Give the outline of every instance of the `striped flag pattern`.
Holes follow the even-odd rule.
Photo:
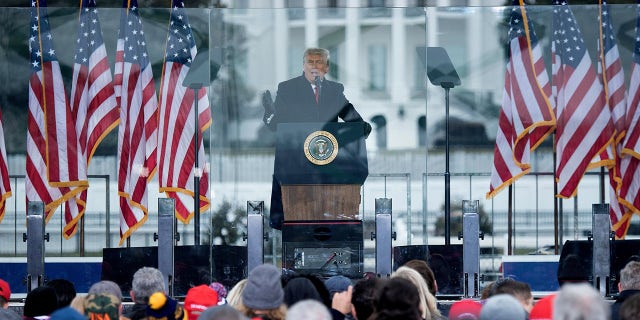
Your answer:
[[[506,68],[502,107],[499,118],[499,125],[494,152],[494,162],[492,170],[490,189],[486,198],[490,198],[530,170],[530,153],[553,131],[555,123],[552,107],[548,98],[551,92],[549,80],[544,64],[540,47],[531,22],[527,19],[525,7],[523,1],[514,0],[511,13],[509,35],[509,58]]]
[[[118,139],[118,190],[120,210],[120,246],[138,228],[147,220],[148,212],[148,183],[154,175],[156,169],[157,131],[157,110],[158,106],[151,65],[147,51],[142,23],[138,11],[137,0],[124,0],[117,43],[116,62],[114,80],[117,104],[120,108],[120,121]]]
[[[167,196],[175,199],[176,209],[176,218],[186,224],[193,217],[194,209],[194,178],[197,173],[200,177],[200,210],[207,210],[210,204],[208,197],[209,188],[208,183],[208,173],[204,169],[205,157],[201,133],[198,140],[198,173],[195,167],[194,136],[196,130],[194,120],[194,94],[193,90],[182,85],[186,75],[197,52],[196,46],[184,7],[184,3],[179,0],[173,0],[170,20],[165,59],[161,81],[158,143],[160,148],[158,158],[160,192],[165,192]],[[202,134],[212,122],[206,88],[200,88],[197,93],[199,129]]]
[[[111,72],[102,36],[102,31],[98,17],[95,0],[81,0],[79,27],[76,50],[74,56],[74,62],[71,95],[70,95],[72,115],[76,120],[76,130],[83,158],[86,162],[87,168],[98,145],[111,130],[117,126],[119,119]],[[70,198],[65,205],[65,219],[66,223],[64,237],[69,238],[75,233],[77,222],[83,214],[84,210],[77,212],[77,208],[82,208],[86,207],[87,192],[83,191],[78,198]]]
[[[58,60],[54,49],[44,0],[33,0],[31,9],[29,47],[32,71],[29,82],[29,103],[25,189],[27,201],[42,201],[45,205],[45,221],[49,221],[55,208],[87,188],[86,163],[82,155],[75,130],[67,130],[67,128],[75,128],[75,120],[72,115],[64,88]]]
[[[599,16],[600,22],[598,47],[599,49],[599,59],[598,70],[604,88],[606,102],[611,114],[615,132],[613,144],[608,147],[608,154],[611,154],[615,164],[609,168],[609,172],[610,216],[613,228],[618,238],[624,237],[626,228],[623,224],[619,222],[628,210],[619,200],[619,192],[621,183],[620,168],[621,162],[620,154],[622,147],[622,140],[626,132],[626,98],[624,74],[617,44],[613,29],[609,8],[606,1],[602,0],[599,7],[600,12]]]
[[[558,184],[558,196],[568,198],[576,195],[577,187],[582,177],[588,169],[605,164],[612,165],[612,160],[600,161],[595,164],[590,164],[591,160],[603,153],[613,140],[614,128],[610,111],[606,104],[606,99],[602,84],[599,80],[593,66],[574,16],[566,1],[555,0],[553,12],[552,59],[552,89],[557,120],[556,139],[556,149],[558,162],[556,164],[556,180]]]
[[[640,175],[637,174],[640,169],[640,4],[637,9],[637,15],[635,41],[627,101],[626,126],[628,129],[623,144],[621,160],[621,179],[622,179],[620,191],[621,202],[637,214],[640,214]],[[626,234],[629,225],[631,214],[626,214],[614,224],[615,234],[621,233]]]
[[[0,223],[4,217],[6,206],[6,199],[12,196],[12,192],[10,183],[10,179],[8,170],[6,150],[5,144],[3,124],[2,123],[2,114],[0,111]]]

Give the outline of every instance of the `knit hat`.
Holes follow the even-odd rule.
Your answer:
[[[149,303],[147,307],[147,315],[149,320],[187,320],[187,314],[177,301],[169,297],[161,292],[156,292],[149,297]]]
[[[218,295],[216,291],[206,285],[202,285],[191,288],[188,291],[184,301],[184,307],[187,312],[189,320],[197,320],[199,315],[205,310],[211,306],[216,306],[218,303]]]
[[[1,279],[0,280],[0,296],[6,300],[7,301],[9,301],[11,294],[11,290],[9,285],[5,280]]]
[[[103,293],[99,293],[95,294],[89,294],[85,297],[83,305],[84,307],[84,315],[91,319],[100,317],[93,317],[96,316],[102,316],[102,318],[107,318],[103,316],[107,316],[111,319],[119,319],[119,314],[120,300],[115,296],[111,294]]]
[[[464,299],[455,302],[452,304],[448,314],[448,320],[478,320],[480,317],[480,313],[482,308],[482,304],[477,301],[469,299]]]
[[[212,289],[217,292],[218,298],[218,303],[222,302],[226,297],[227,296],[227,292],[226,287],[222,284],[218,282],[213,282],[208,286]]]
[[[331,296],[335,293],[346,291],[347,291],[349,286],[352,285],[351,280],[348,278],[344,276],[340,275],[336,275],[331,277],[324,282],[325,285]]]
[[[76,310],[70,307],[65,307],[60,309],[59,309],[52,313],[50,317],[50,320],[86,320],[86,318]]]
[[[30,291],[27,295],[24,304],[23,310],[23,314],[25,317],[29,317],[48,316],[56,310],[57,306],[57,297],[54,289],[50,287],[44,286],[39,286]]]
[[[557,293],[553,293],[537,301],[533,307],[529,316],[529,320],[549,320],[553,319],[553,303]]]
[[[265,310],[276,309],[282,305],[284,297],[284,292],[281,283],[281,271],[273,265],[265,264],[253,268],[248,276],[246,285],[242,293],[243,303],[246,307],[257,310]]]
[[[520,302],[513,296],[506,294],[499,294],[488,298],[481,310],[480,316],[480,320],[526,320],[526,313]]]

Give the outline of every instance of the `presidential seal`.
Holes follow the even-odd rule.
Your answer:
[[[312,163],[318,165],[325,165],[331,163],[337,156],[339,149],[337,139],[330,133],[326,131],[315,131],[308,135],[304,144],[304,150],[306,158]]]

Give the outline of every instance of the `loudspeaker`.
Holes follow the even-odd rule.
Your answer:
[[[211,245],[211,253],[213,264],[212,268],[213,274],[213,281],[219,282],[226,286],[229,289],[241,280],[247,278],[247,260],[248,254],[246,246],[216,245]]]
[[[143,267],[158,267],[158,247],[132,247],[130,248],[107,248],[103,249],[102,280],[110,280],[116,282],[120,287],[124,297],[129,297],[129,293],[131,289],[133,276],[136,271]],[[177,246],[175,249],[174,274],[174,296],[184,296],[189,288],[201,284],[207,284],[211,282],[211,273],[210,250],[208,246]]]
[[[393,248],[393,269],[395,270],[409,261],[414,259],[426,261],[434,273],[438,286],[438,295],[444,295],[459,296],[463,295],[463,245],[410,245],[408,246],[397,246]]]
[[[592,254],[593,256],[592,242],[587,240],[567,240],[563,246],[561,251],[557,276],[559,283],[581,281],[593,283],[592,262]],[[609,294],[614,295],[618,293],[617,285],[619,280],[619,274],[621,269],[630,261],[640,261],[640,240],[615,240],[611,242],[610,269]]]

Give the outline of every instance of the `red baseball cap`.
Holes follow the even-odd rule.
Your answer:
[[[216,306],[218,303],[218,295],[216,291],[206,285],[199,285],[188,290],[187,294],[184,301],[184,307],[188,314],[188,320],[196,320],[200,315],[203,311],[212,306]]]
[[[537,301],[534,305],[529,316],[529,320],[551,320],[553,317],[553,303],[557,293],[553,293]]]
[[[9,301],[11,293],[10,287],[8,283],[5,281],[1,279],[0,280],[0,296],[4,298],[7,301]]]
[[[483,305],[479,302],[471,299],[463,299],[452,304],[448,316],[448,320],[478,320],[480,317],[480,313]]]

